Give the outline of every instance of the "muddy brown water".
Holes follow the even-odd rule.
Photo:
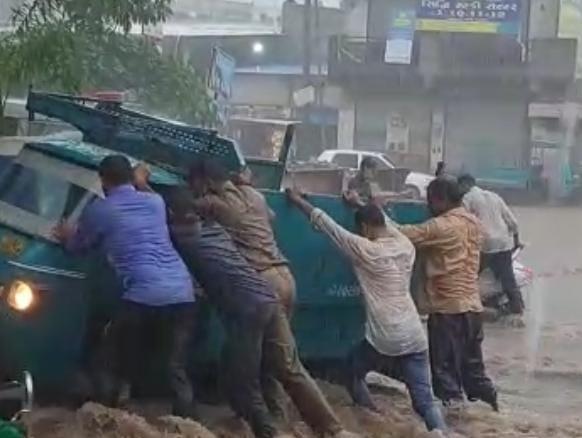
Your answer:
[[[479,404],[468,405],[465,411],[447,414],[447,420],[456,434],[467,437],[508,438],[582,437],[582,234],[579,230],[582,219],[582,208],[533,208],[516,209],[521,225],[521,233],[528,246],[521,259],[540,275],[533,286],[527,290],[528,316],[526,329],[509,328],[498,324],[487,326],[484,349],[489,372],[499,386],[502,413],[494,413],[486,406]],[[164,416],[164,409],[159,406],[135,406],[134,414],[107,409],[90,403],[75,413],[61,408],[43,408],[36,411],[29,420],[32,438],[76,437],[140,438],[161,437],[171,438],[252,437],[246,426],[234,418],[225,407],[204,407],[205,427],[195,423]],[[413,438],[429,436],[412,412],[408,397],[399,385],[376,391],[375,396],[383,415],[372,414],[352,406],[345,391],[340,387],[321,382],[324,391],[345,425],[351,430],[369,438]],[[313,436],[304,424],[295,419],[289,429],[298,438],[309,438]]]

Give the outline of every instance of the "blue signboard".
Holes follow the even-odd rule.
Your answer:
[[[415,9],[399,10],[392,19],[388,32],[388,37],[386,45],[385,58],[385,63],[406,64],[410,64],[411,60],[415,28],[416,13]]]
[[[236,60],[219,48],[213,48],[210,70],[208,76],[208,88],[213,92],[213,96],[217,107],[217,111],[220,121],[224,124],[227,120],[228,103],[232,94],[232,83],[234,78],[236,66]]]
[[[428,31],[467,32],[518,34],[520,29],[521,13],[521,0],[475,0],[471,1],[463,0],[420,0],[420,5],[417,14],[417,29]]]

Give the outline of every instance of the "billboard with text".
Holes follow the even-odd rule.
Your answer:
[[[521,0],[475,0],[471,1],[463,0],[421,0],[417,13],[416,26],[417,30],[428,31],[457,32],[494,33],[519,35],[521,18]]]

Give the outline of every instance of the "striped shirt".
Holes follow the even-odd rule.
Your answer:
[[[192,273],[199,281],[205,293],[218,309],[223,316],[242,318],[254,320],[266,305],[275,305],[278,301],[275,294],[265,280],[250,265],[237,249],[229,234],[216,222],[208,222],[202,224],[172,224],[170,228],[175,246]]]

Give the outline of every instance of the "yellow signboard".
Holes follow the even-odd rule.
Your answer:
[[[416,23],[416,29],[422,31],[453,32],[484,33],[499,33],[499,27],[498,23],[488,22],[480,22],[458,21],[450,20],[428,19],[418,19]]]
[[[416,29],[423,31],[452,32],[492,33],[519,35],[521,19],[521,4],[523,0],[419,0],[417,12]]]

